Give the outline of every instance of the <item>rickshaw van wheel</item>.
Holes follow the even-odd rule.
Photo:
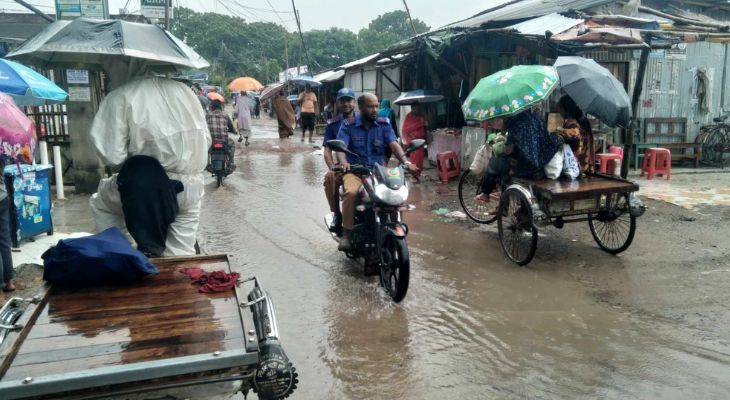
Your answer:
[[[515,263],[521,266],[528,264],[532,259],[536,251],[538,235],[537,230],[533,222],[533,215],[532,208],[528,199],[522,191],[514,188],[508,188],[501,196],[497,222],[500,241],[503,251],[508,258]]]

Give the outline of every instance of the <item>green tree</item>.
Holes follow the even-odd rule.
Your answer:
[[[380,15],[370,22],[367,28],[361,29],[358,34],[358,38],[365,53],[370,54],[381,51],[401,41],[414,36],[406,11],[398,10]],[[413,24],[418,34],[429,31],[430,27],[422,21],[418,19],[414,19]]]
[[[270,82],[276,75],[271,71],[285,64],[284,55],[284,44],[291,34],[278,24],[258,22],[249,23],[241,18],[212,13],[201,13],[182,7],[176,7],[172,32],[183,40],[211,63],[208,73],[216,79],[215,83],[225,84],[237,76],[252,76],[263,82]]]
[[[311,62],[310,69],[316,71],[330,69],[361,57],[364,53],[356,35],[351,31],[339,28],[331,28],[327,30],[314,30],[303,33],[304,39]],[[292,45],[290,48],[291,60],[290,64],[295,65],[301,60],[302,65],[309,62],[304,54],[302,54],[301,41],[297,35],[292,41]]]

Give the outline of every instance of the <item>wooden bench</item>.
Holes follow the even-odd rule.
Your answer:
[[[689,159],[694,160],[694,168],[698,168],[701,156],[701,143],[687,142],[682,143],[661,143],[656,147],[664,148],[672,150],[681,150],[677,152],[672,151],[672,160],[680,159]],[[689,154],[685,151],[688,149],[693,149],[693,153]]]
[[[696,143],[687,142],[687,118],[645,118],[643,121],[643,131],[645,144],[656,144],[654,147],[666,148],[672,150],[672,157],[673,161],[687,159],[694,160],[695,169],[699,166],[699,162],[701,153],[701,145]],[[637,144],[635,158],[636,162],[634,167],[639,168],[638,158],[643,157],[643,149],[650,146],[637,146],[642,144]],[[692,153],[687,152],[688,149],[693,149]],[[640,150],[642,155],[637,155]]]

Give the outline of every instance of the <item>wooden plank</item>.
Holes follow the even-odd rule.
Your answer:
[[[16,323],[24,327],[19,331],[13,331],[9,332],[0,348],[0,379],[2,379],[13,361],[19,349],[22,345],[25,339],[31,330],[37,317],[45,307],[51,291],[51,285],[45,285],[37,296],[42,300],[37,304],[29,304],[19,319]]]
[[[549,179],[534,181],[517,179],[524,184],[531,186],[536,195],[548,199],[557,200],[587,198],[598,196],[596,195],[626,192],[633,192],[639,189],[635,183],[616,178],[599,175],[589,175],[576,180],[547,180]]]
[[[153,260],[161,272],[134,285],[77,290],[65,289],[53,291],[44,305],[36,308],[34,328],[21,339],[14,350],[14,360],[8,360],[6,370],[18,376],[69,372],[69,367],[78,370],[179,356],[193,355],[220,350],[247,348],[236,289],[221,293],[200,294],[188,277],[180,272],[183,268],[196,267],[209,271],[220,270],[230,272],[227,256],[217,256],[164,258]]]
[[[187,354],[204,354],[219,351],[240,349],[244,346],[240,338],[212,341],[196,343],[190,343],[151,350],[145,349],[113,354],[106,354],[85,358],[19,366],[13,365],[7,372],[4,379],[8,380],[17,379],[22,379],[28,376],[35,377],[78,371],[87,371],[93,374],[93,369],[102,367],[141,362],[163,358],[181,357]]]
[[[203,318],[197,311],[182,308],[174,314],[167,314],[164,319],[154,315],[149,316],[144,319],[136,319],[133,321],[127,316],[123,316],[112,319],[105,320],[106,324],[102,329],[108,331],[117,330],[130,327],[130,323],[133,323],[135,327],[143,326],[148,327],[154,327],[168,324],[174,322],[180,324],[189,324],[201,321],[213,321],[213,318]],[[72,325],[63,323],[56,323],[36,324],[31,331],[25,340],[48,337],[79,334],[86,335],[90,335],[100,331],[99,325],[96,320],[75,320]],[[218,317],[219,320],[225,317]]]
[[[65,301],[61,298],[51,298],[48,304],[49,310],[48,317],[52,320],[83,319],[90,316],[108,316],[124,314],[132,314],[143,311],[150,313],[164,313],[166,308],[176,306],[187,305],[201,307],[205,306],[207,302],[212,302],[224,304],[232,298],[233,292],[222,298],[218,295],[207,296],[202,294],[198,294],[196,288],[184,289],[195,292],[190,294],[182,293],[169,293],[155,297],[149,296],[127,299],[123,301],[114,302],[114,299],[99,299],[98,303],[94,303],[78,301]],[[228,313],[235,312],[235,307],[223,307]]]
[[[22,349],[16,356],[13,366],[79,358],[84,353],[87,357],[92,356],[94,349],[104,349],[108,353],[113,351],[120,354],[131,350],[168,347],[188,343],[195,343],[239,338],[243,337],[243,332],[239,329],[233,329],[238,321],[234,319],[214,322],[204,321],[184,327],[177,326],[166,329],[160,327],[149,330],[145,327],[104,332],[92,338],[86,338],[78,340],[73,336],[58,336],[50,338],[34,339],[27,339]]]
[[[158,318],[161,316],[165,318],[174,318],[182,315],[185,316],[192,312],[199,314],[198,310],[211,300],[200,299],[198,303],[194,302],[169,305],[162,305],[155,308],[151,306],[145,309],[146,315],[152,318]],[[96,321],[96,327],[102,327],[98,322],[99,313],[94,313],[92,309],[87,313],[62,317],[48,313],[47,307],[38,318],[36,325],[61,323],[71,320],[77,322],[87,320],[91,322]],[[135,317],[139,312],[122,309],[113,312],[109,311],[104,313],[104,324],[122,323],[132,318],[142,318],[140,317]],[[215,301],[217,302],[221,301],[225,302],[226,299]]]

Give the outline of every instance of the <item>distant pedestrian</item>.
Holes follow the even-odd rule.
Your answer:
[[[4,182],[0,186],[0,277],[0,288],[5,292],[10,292],[15,290],[15,286],[13,282],[14,270],[11,249],[10,218],[10,201]],[[0,304],[4,304],[4,295],[0,291]],[[5,164],[4,161],[0,161],[0,167],[4,168]]]
[[[389,99],[382,99],[378,115],[379,118],[388,118],[395,135],[399,138],[398,128],[396,119],[394,111],[391,107],[391,103]],[[389,147],[385,147],[385,152],[384,165],[387,165],[392,154]]]
[[[302,136],[301,141],[305,141],[305,134],[308,129],[309,131],[309,142],[313,144],[313,135],[315,126],[316,116],[318,111],[317,98],[316,94],[311,91],[311,85],[306,83],[304,91],[299,94],[298,102],[301,106],[301,118]]]
[[[282,90],[272,103],[272,108],[277,117],[278,123],[279,139],[285,139],[294,134],[292,127],[295,122],[295,116],[293,108],[286,95]]]
[[[253,99],[254,103],[254,116],[257,120],[258,119],[260,118],[261,106],[260,98],[258,97],[256,97]]]
[[[251,132],[251,120],[252,108],[250,99],[245,92],[241,92],[241,93],[237,100],[234,114],[238,122],[238,131],[239,137],[238,142],[243,142],[245,138],[245,146],[249,146],[249,136]]]
[[[413,139],[427,139],[427,117],[425,112],[421,105],[417,103],[412,105],[411,110],[406,116],[403,124],[402,135],[407,147]],[[423,166],[425,157],[425,149],[421,148],[410,153],[409,158],[411,162],[418,168],[418,171],[412,174],[417,183],[420,181],[420,175],[423,170]]]

